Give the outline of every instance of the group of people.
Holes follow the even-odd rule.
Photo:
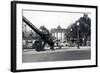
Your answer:
[[[52,37],[51,37],[49,32],[46,28],[45,30],[43,26],[43,28],[39,30],[41,31],[40,34],[42,34],[39,38],[38,36],[38,40],[37,38],[34,44],[33,43],[33,48],[37,51],[45,51],[45,47],[47,44],[49,45],[51,50],[54,50],[54,43]],[[49,42],[50,43],[48,43],[48,42]]]

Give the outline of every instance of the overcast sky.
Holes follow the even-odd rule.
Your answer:
[[[30,21],[38,28],[39,28],[39,27],[44,25],[46,28],[50,30],[52,28],[57,28],[60,24],[61,28],[66,28],[71,24],[73,23],[81,17],[83,16],[83,13],[71,13],[65,12],[67,13],[59,12],[50,12],[36,11],[23,11],[23,15]],[[89,15],[88,15],[89,17],[91,16]]]

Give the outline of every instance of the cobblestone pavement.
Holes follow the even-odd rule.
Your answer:
[[[76,47],[64,47],[60,49],[51,50],[47,49],[46,51],[37,52],[33,49],[26,49],[23,51],[22,60],[24,62],[38,62],[53,61],[58,61],[73,60],[81,60],[90,59],[91,57],[91,48],[87,46],[85,47],[80,47],[80,49],[79,49]]]

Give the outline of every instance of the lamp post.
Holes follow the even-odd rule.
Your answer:
[[[25,38],[26,42],[25,47],[26,49],[28,44],[27,35],[27,27],[25,23]]]
[[[72,33],[72,29],[71,27],[71,31]]]
[[[80,49],[80,45],[78,44],[80,44],[79,39],[80,38],[79,35],[79,27],[80,23],[78,21],[77,24],[77,45],[78,49]]]
[[[72,33],[73,29],[71,28],[70,32],[71,30],[71,45],[73,45],[73,41],[72,43],[73,40],[73,36]]]

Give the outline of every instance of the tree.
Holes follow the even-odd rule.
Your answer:
[[[90,39],[91,33],[91,20],[86,13],[85,15],[84,13],[83,18],[82,16],[79,20],[81,31],[80,29],[81,33],[81,34],[84,39],[84,45],[87,45],[87,41],[89,37]]]
[[[85,46],[88,39],[86,38],[90,38],[91,34],[91,19],[87,16],[89,15],[84,14],[82,18],[81,16],[77,21],[76,19],[76,22],[71,25],[67,28],[67,30],[65,34],[66,38],[71,41],[70,38],[74,39],[75,37],[77,40],[77,31],[79,28],[79,37],[81,44],[83,43],[82,40],[83,37],[84,39],[84,44]],[[77,22],[79,22],[79,26],[77,26]]]

